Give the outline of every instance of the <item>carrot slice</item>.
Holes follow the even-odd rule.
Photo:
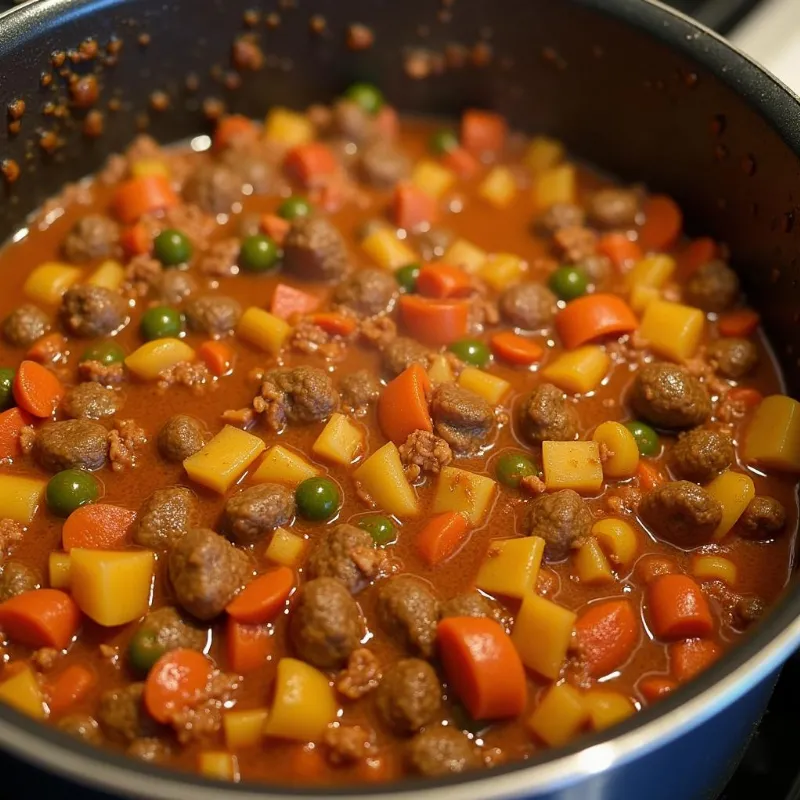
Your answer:
[[[671,673],[680,684],[691,680],[707,668],[720,657],[722,651],[720,645],[710,640],[694,638],[671,644],[668,649]]]
[[[441,161],[442,165],[450,169],[457,174],[459,178],[467,180],[475,176],[480,168],[480,163],[477,158],[464,147],[459,146],[450,150],[442,156]]]
[[[524,366],[529,366],[540,361],[544,354],[544,348],[536,341],[509,331],[504,331],[491,336],[490,343],[493,354],[498,358],[512,364]]]
[[[473,718],[477,720],[515,717],[522,713],[527,703],[527,686],[525,672],[519,655],[511,639],[499,623],[487,618],[455,617],[442,620],[437,626],[437,641],[440,657],[450,685]]]
[[[469,303],[463,300],[438,300],[412,295],[404,295],[399,299],[400,316],[406,328],[412,336],[431,346],[447,345],[465,336],[468,329]]]
[[[44,418],[52,416],[64,396],[65,390],[57,376],[45,367],[33,361],[25,360],[20,365],[16,373],[12,387],[14,398],[18,406],[35,417]]]
[[[230,671],[242,675],[263,668],[272,650],[272,639],[268,625],[244,624],[237,621],[229,616],[226,623],[225,636],[227,664]]]
[[[718,331],[722,336],[731,337],[747,337],[753,334],[760,324],[760,315],[752,309],[741,309],[723,314],[719,316],[717,325]]]
[[[754,408],[762,402],[763,396],[758,390],[750,387],[735,387],[728,392],[726,396],[726,400],[733,402],[742,404],[746,408]]]
[[[254,578],[226,607],[226,611],[230,617],[241,623],[252,624],[261,624],[269,622],[276,616],[287,600],[295,584],[295,573],[284,565]]]
[[[644,251],[661,251],[669,248],[674,244],[681,232],[683,220],[682,213],[675,201],[664,195],[652,195],[645,200],[643,206],[645,220],[639,231],[639,243]]]
[[[179,648],[165,653],[153,666],[147,676],[144,691],[144,702],[148,712],[157,722],[168,723],[176,713],[186,708],[190,708],[198,702],[208,682],[212,669],[212,665],[209,659],[198,651],[186,648]]]
[[[631,333],[638,328],[638,320],[629,305],[617,295],[599,293],[584,296],[570,302],[556,317],[555,324],[564,346],[568,349],[573,349],[597,339],[607,336]]]
[[[121,246],[125,254],[129,257],[151,253],[153,248],[153,238],[145,225],[141,223],[137,223],[121,230],[119,238]]]
[[[270,309],[271,313],[286,321],[296,314],[307,314],[315,311],[320,305],[320,298],[285,284],[278,284],[275,288],[271,301]]]
[[[21,409],[15,407],[0,413],[0,459],[12,458],[20,454],[21,450],[19,441],[22,428],[32,423],[33,418]]]
[[[413,364],[386,385],[378,399],[377,414],[380,427],[385,436],[397,445],[404,443],[409,435],[415,431],[420,430],[431,432],[433,428],[429,407],[428,397],[431,390],[431,382],[426,372],[420,364]]]
[[[618,270],[625,269],[643,258],[644,254],[639,244],[629,239],[624,233],[613,232],[601,236],[596,247],[598,253],[607,257]]]
[[[638,464],[636,473],[639,483],[639,487],[645,491],[649,491],[665,483],[665,478],[662,472],[655,466],[641,459]]]
[[[348,336],[356,330],[357,326],[356,320],[351,317],[341,314],[333,312],[325,312],[323,313],[317,313],[311,316],[311,321],[330,335],[337,336]]]
[[[67,350],[67,342],[65,338],[62,334],[56,332],[40,337],[30,348],[26,354],[26,359],[42,364],[52,363],[62,354]]]
[[[432,517],[418,534],[416,540],[416,548],[423,561],[432,566],[437,565],[452,555],[463,541],[468,531],[468,525],[466,517],[461,513],[454,511],[448,511]]]
[[[275,214],[263,214],[260,218],[259,226],[262,231],[269,236],[281,247],[291,227],[291,222]]]
[[[197,352],[200,358],[216,377],[222,377],[228,375],[232,372],[235,359],[235,352],[231,347],[223,342],[215,340],[208,340],[199,347]]]
[[[178,204],[178,198],[166,177],[162,175],[147,175],[129,179],[118,185],[112,197],[111,203],[114,214],[125,224],[132,224],[145,214],[173,207]]]
[[[128,533],[137,515],[134,511],[118,506],[100,503],[81,506],[71,513],[62,525],[62,548],[68,552],[73,548],[99,549],[108,550],[119,549],[128,544]]]
[[[213,140],[215,150],[221,150],[227,148],[237,141],[255,140],[258,132],[252,120],[247,117],[242,115],[235,114],[225,116],[220,119],[214,132]]]
[[[594,678],[600,678],[620,668],[631,656],[639,638],[640,627],[637,620],[637,616],[628,600],[612,600],[594,604],[578,620],[575,626],[578,648],[587,667],[588,674]]]
[[[678,684],[672,678],[657,676],[651,676],[640,681],[638,685],[638,690],[647,702],[653,703],[667,696],[677,688]]]
[[[323,748],[306,745],[291,745],[286,755],[287,774],[298,776],[303,775],[303,783],[318,783],[330,780],[331,768],[321,750]]]
[[[667,574],[659,577],[648,584],[647,593],[648,618],[651,631],[656,638],[670,640],[694,637],[708,637],[713,631],[713,618],[706,598],[697,582],[688,576],[680,574]]]
[[[692,241],[684,247],[676,257],[679,272],[685,277],[689,277],[693,273],[702,266],[716,258],[718,251],[717,243],[711,238],[703,237]]]
[[[436,218],[436,200],[413,184],[406,182],[397,183],[394,191],[391,204],[391,217],[397,226],[408,230],[414,229],[423,224],[431,223]]]
[[[293,147],[287,154],[284,160],[284,169],[289,176],[297,180],[307,187],[319,183],[336,172],[337,168],[337,162],[330,148],[322,142],[311,142]]]
[[[77,631],[81,617],[80,610],[70,595],[60,590],[45,588],[27,591],[0,603],[0,627],[10,639],[33,648],[52,647],[60,650],[66,648]]]
[[[496,113],[475,109],[471,109],[464,112],[461,126],[461,142],[464,148],[474,154],[479,155],[489,152],[496,153],[502,150],[505,144],[508,128],[505,118]]]
[[[45,693],[48,698],[48,704],[51,715],[58,715],[68,710],[83,700],[97,684],[97,674],[85,664],[72,664],[48,681],[45,687]]]
[[[473,290],[473,285],[469,275],[459,268],[454,266],[437,262],[433,264],[426,264],[421,268],[417,278],[416,291],[423,296],[442,299],[468,296]]]

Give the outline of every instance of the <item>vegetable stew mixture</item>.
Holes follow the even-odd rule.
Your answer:
[[[376,88],[361,83],[329,107],[270,111],[263,126],[233,115],[187,146],[165,149],[142,137],[89,181],[64,189],[0,255],[6,301],[0,350],[0,493],[2,700],[77,737],[145,759],[220,778],[323,783],[385,781],[411,774],[437,776],[512,762],[615,724],[664,697],[721,657],[774,600],[790,574],[800,455],[800,408],[781,392],[781,378],[721,243],[683,237],[681,211],[670,198],[611,183],[570,161],[559,141],[513,134],[497,114],[467,110],[458,130],[398,117]]]

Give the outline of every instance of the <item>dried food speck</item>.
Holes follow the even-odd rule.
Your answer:
[[[99,49],[97,41],[92,38],[88,38],[82,42],[79,47],[80,51],[86,59],[91,60],[96,57]]]
[[[151,93],[149,100],[150,107],[155,111],[162,112],[168,108],[170,104],[169,96],[165,91],[157,90]]]
[[[18,120],[22,118],[25,112],[26,106],[25,101],[18,97],[10,102],[7,107],[9,117],[13,120]]]
[[[279,13],[273,12],[268,14],[265,21],[267,26],[268,27],[273,29],[279,27],[281,20]]]
[[[79,108],[90,108],[97,101],[99,94],[99,88],[97,80],[94,75],[86,75],[71,83],[70,88],[70,95],[72,103]]]
[[[13,159],[3,159],[0,163],[0,171],[2,174],[5,181],[10,184],[15,182],[19,178],[21,171],[18,163]]]
[[[137,40],[138,44],[142,47],[146,47],[150,44],[151,40],[151,34],[144,32],[138,36]]]
[[[121,106],[121,102],[119,98],[111,98],[108,103],[108,109],[113,112],[120,110]]]
[[[243,22],[245,26],[250,27],[254,27],[258,24],[259,20],[259,12],[254,9],[248,9],[243,14]]]
[[[199,76],[195,73],[190,73],[186,76],[184,84],[187,91],[193,93],[198,91],[200,83]]]
[[[348,48],[352,50],[361,50],[368,49],[374,44],[374,34],[370,28],[360,23],[355,23],[348,26],[346,43]]]
[[[326,28],[327,24],[325,18],[321,15],[316,14],[312,16],[309,21],[309,25],[312,32],[319,34],[323,33]]]
[[[96,109],[88,112],[83,124],[83,134],[90,138],[97,138],[103,133],[104,127],[104,116],[102,112]]]
[[[121,50],[123,46],[122,40],[117,37],[112,36],[106,45],[106,52],[110,55],[118,55]]]
[[[44,130],[39,132],[39,138],[38,142],[40,147],[45,153],[50,154],[54,153],[62,143],[57,134],[51,130]]]
[[[237,73],[233,71],[227,71],[224,76],[223,84],[228,91],[233,91],[239,88],[241,84],[241,76]]]
[[[232,51],[232,63],[236,69],[255,71],[261,69],[264,64],[264,54],[253,34],[247,34],[241,36],[234,40]]]
[[[66,58],[66,53],[63,51],[54,51],[51,55],[51,62],[53,66],[57,69],[61,68],[65,64]]]
[[[15,135],[19,133],[21,129],[21,122],[18,120],[13,120],[8,123],[8,130],[9,134]]]
[[[205,117],[210,121],[214,121],[220,118],[225,112],[225,105],[223,101],[217,98],[210,97],[204,100],[202,104],[202,110]]]
[[[53,82],[53,78],[52,73],[46,72],[42,72],[40,76],[40,84],[42,88],[46,88],[51,86]]]

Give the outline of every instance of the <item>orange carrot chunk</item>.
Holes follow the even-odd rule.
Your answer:
[[[466,336],[468,328],[469,303],[463,300],[450,299],[442,300],[421,297],[416,295],[403,295],[399,301],[400,315],[403,323],[410,334],[426,344],[433,346],[446,345]]]
[[[461,127],[461,142],[464,148],[474,154],[479,156],[485,153],[496,153],[501,151],[505,144],[508,128],[505,118],[496,113],[475,109],[464,111]]]
[[[687,245],[678,253],[676,258],[679,272],[685,277],[691,276],[697,269],[715,259],[717,255],[718,249],[716,242],[712,238],[702,237],[694,240]]]
[[[380,427],[385,436],[397,445],[403,444],[411,433],[418,430],[431,432],[433,428],[429,407],[428,397],[431,391],[431,383],[426,371],[418,364],[413,364],[386,385],[378,399],[377,414]]]
[[[200,358],[206,365],[215,377],[222,377],[228,375],[232,372],[235,359],[235,352],[231,347],[222,341],[214,340],[208,340],[201,345],[197,351]]]
[[[638,463],[636,474],[639,482],[639,487],[645,491],[649,491],[665,483],[666,480],[662,472],[654,465],[642,459]]]
[[[66,648],[76,633],[80,623],[81,615],[77,605],[70,595],[60,590],[46,588],[27,591],[0,603],[0,626],[8,638],[32,648],[53,647],[60,650]]]
[[[144,695],[145,706],[152,717],[158,722],[166,724],[179,712],[194,705],[199,701],[211,675],[212,665],[209,659],[200,652],[186,648],[179,648],[165,653],[152,667],[145,682]]]
[[[648,615],[650,628],[656,638],[670,640],[692,637],[707,637],[713,632],[713,618],[706,598],[697,582],[688,576],[680,574],[667,574],[656,578],[647,586],[647,597]]]
[[[437,263],[423,265],[418,275],[416,289],[419,294],[429,297],[443,299],[468,296],[474,289],[470,276],[461,269],[454,266],[437,262]]]
[[[331,150],[324,144],[320,142],[312,142],[294,147],[287,154],[284,160],[284,169],[290,177],[295,179],[307,187],[317,184],[335,173],[337,169],[337,162]]]
[[[225,633],[226,651],[228,669],[237,674],[244,674],[263,668],[272,650],[272,639],[268,625],[253,625],[240,623],[228,616]]]
[[[270,310],[272,314],[287,321],[295,314],[303,315],[315,311],[320,305],[320,298],[285,284],[277,284],[271,300]]]
[[[23,427],[32,423],[33,418],[21,409],[15,407],[0,413],[0,459],[13,458],[21,453],[20,442],[20,434]]]
[[[735,387],[729,391],[725,400],[742,405],[747,409],[754,408],[760,404],[763,399],[763,395],[758,390],[751,387]]]
[[[295,573],[284,565],[254,578],[226,607],[226,611],[230,617],[241,623],[252,624],[263,624],[272,621],[284,605],[295,584]]]
[[[334,336],[349,336],[356,330],[357,324],[354,318],[335,312],[324,312],[311,315],[311,321],[327,333]]]
[[[62,547],[67,552],[74,548],[99,549],[107,550],[120,549],[129,543],[129,532],[137,514],[134,511],[110,504],[98,503],[80,507],[71,513],[62,525]]]
[[[668,649],[671,673],[680,684],[693,679],[720,657],[722,650],[718,644],[711,640],[694,638],[671,644]]]
[[[597,244],[598,253],[607,257],[618,270],[622,270],[632,265],[643,258],[643,252],[639,244],[629,239],[624,233],[614,232],[601,236]]]
[[[749,337],[755,332],[760,323],[760,315],[756,312],[750,309],[741,309],[723,314],[719,316],[717,325],[720,335],[728,337]]]
[[[291,227],[291,222],[275,214],[265,214],[260,217],[259,226],[263,233],[267,234],[281,247]]]
[[[613,294],[598,293],[583,296],[567,304],[565,308],[558,313],[555,320],[556,328],[566,349],[573,349],[597,339],[608,336],[617,336],[633,332],[638,328],[638,320],[629,305],[621,298]]]
[[[14,398],[18,406],[35,417],[44,418],[52,416],[64,396],[65,391],[63,385],[55,374],[45,367],[33,361],[25,360],[20,365],[16,373],[12,387]]]
[[[242,115],[235,114],[222,117],[218,123],[214,133],[213,140],[215,150],[221,150],[226,148],[238,141],[243,141],[254,140],[257,136],[257,130],[255,125],[252,120],[247,117]]]
[[[435,566],[450,557],[464,540],[468,531],[468,525],[466,517],[457,511],[448,511],[432,517],[418,534],[416,540],[416,547],[420,556],[428,565]]]
[[[441,159],[442,165],[450,169],[457,174],[459,178],[467,180],[475,176],[480,168],[480,163],[477,158],[464,147],[459,146],[450,150],[443,155]]]
[[[529,366],[540,361],[544,354],[544,348],[536,341],[509,331],[504,331],[491,336],[490,343],[493,354],[498,358],[511,364],[523,366]]]
[[[151,253],[153,248],[153,238],[144,224],[140,223],[136,223],[121,230],[120,235],[120,244],[125,254],[129,257]]]
[[[613,672],[625,664],[632,654],[639,639],[640,629],[636,614],[628,600],[611,600],[594,604],[578,620],[575,627],[578,648],[590,677],[600,678]]]
[[[645,220],[639,232],[639,243],[644,251],[662,251],[672,246],[678,238],[681,232],[683,220],[681,210],[674,200],[664,195],[652,195],[645,200],[643,207]]]
[[[394,222],[398,227],[406,229],[414,229],[423,224],[431,223],[436,217],[436,203],[435,199],[411,183],[401,182],[396,185],[391,202],[391,216]]]
[[[667,696],[677,688],[677,682],[670,678],[659,676],[652,676],[643,679],[639,682],[638,687],[640,693],[648,703],[653,703]]]
[[[48,334],[39,338],[29,349],[26,354],[26,359],[42,364],[52,363],[62,354],[67,350],[67,342],[65,337],[59,332]]]
[[[86,698],[97,684],[97,674],[85,664],[72,664],[46,683],[45,690],[51,715],[58,715],[68,710]]]
[[[147,175],[131,178],[119,184],[114,193],[111,202],[113,211],[120,221],[126,224],[132,224],[145,214],[173,207],[178,203],[178,199],[167,178],[162,175]]]

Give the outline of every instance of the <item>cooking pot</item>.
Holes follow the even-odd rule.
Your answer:
[[[19,179],[9,184],[0,215],[0,235],[7,237],[24,224],[25,216],[66,183],[91,172],[143,127],[163,142],[184,139],[208,129],[203,100],[214,97],[231,110],[259,117],[272,103],[301,107],[333,97],[354,79],[371,79],[402,111],[446,115],[474,106],[498,109],[519,129],[557,135],[577,153],[629,181],[641,181],[676,198],[686,212],[688,229],[706,232],[729,244],[754,306],[760,310],[793,395],[800,379],[800,306],[797,302],[800,238],[800,104],[783,85],[709,31],[649,0],[440,0],[279,0],[45,0],[26,4],[0,18],[0,102],[26,101],[20,124],[0,133],[0,158],[14,159],[22,169]],[[416,781],[390,786],[331,790],[328,794],[345,797],[413,798],[424,792],[428,800],[667,798],[711,798],[728,777],[766,705],[779,667],[800,642],[800,589],[792,585],[747,639],[707,672],[663,702],[612,729],[527,761],[452,780]],[[83,744],[1,706],[0,747],[46,771],[115,796],[231,800],[320,796],[320,789],[220,784],[145,764]],[[55,114],[66,91],[57,67],[60,57],[80,61],[79,44],[90,38],[99,44],[101,56],[74,67],[99,72],[103,135],[88,138],[79,108],[66,116]],[[266,54],[263,68],[242,74],[229,72],[232,41],[244,31],[258,37]],[[354,50],[345,44],[351,23],[367,25],[375,35],[372,47]]]

